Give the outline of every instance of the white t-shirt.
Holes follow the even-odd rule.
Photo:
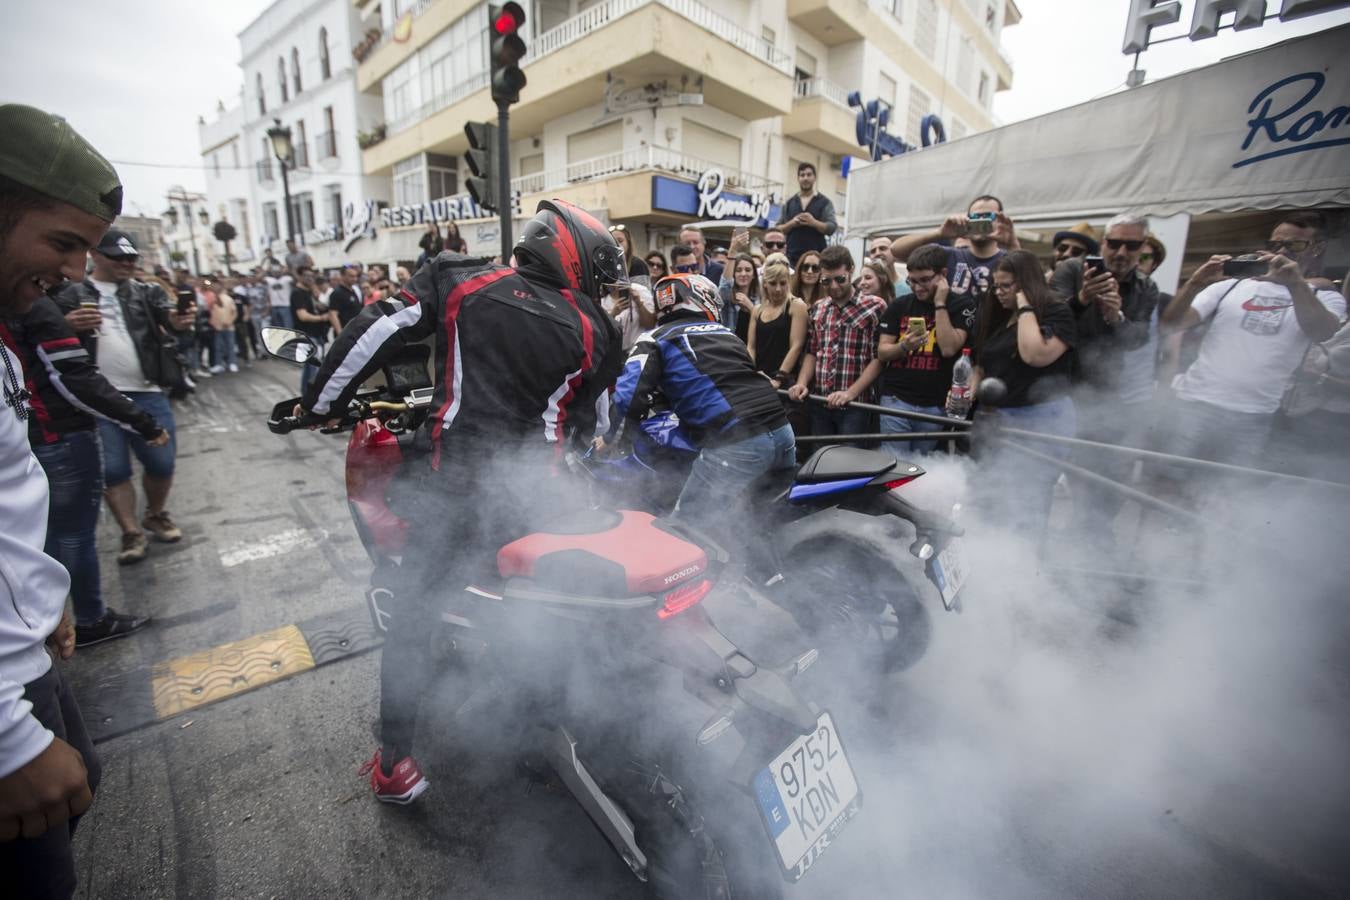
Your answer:
[[[271,308],[281,307],[290,308],[290,297],[293,281],[290,276],[283,276],[279,278],[268,276],[264,279],[269,293]]]
[[[118,284],[93,280],[100,297],[99,307],[102,319],[97,340],[96,361],[101,374],[118,390],[124,392],[159,392],[160,388],[147,380],[144,374],[136,348],[116,296]]]
[[[1268,415],[1277,411],[1292,376],[1312,342],[1298,325],[1291,295],[1283,285],[1251,279],[1235,282],[1230,279],[1207,287],[1195,298],[1192,307],[1210,325],[1203,339],[1197,360],[1184,372],[1176,376],[1172,385],[1179,399],[1204,402],[1236,412]],[[1321,304],[1343,321],[1346,314],[1346,300],[1334,291],[1317,290],[1316,295]]]
[[[24,685],[45,674],[53,664],[43,645],[61,618],[71,581],[64,567],[43,552],[49,515],[49,494],[46,474],[30,450],[27,424],[16,415],[5,359],[19,386],[25,384],[20,360],[0,344],[0,379],[5,382],[4,399],[0,401],[0,638],[0,777],[6,776],[31,761],[51,743],[53,735],[31,715],[31,703],[24,698]]]

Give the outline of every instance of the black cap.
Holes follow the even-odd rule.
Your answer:
[[[95,250],[101,254],[110,258],[139,257],[140,253],[129,234],[121,230],[111,229],[103,236]]]

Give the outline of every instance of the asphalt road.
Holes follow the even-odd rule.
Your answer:
[[[626,898],[646,895],[568,796],[520,775],[512,748],[450,733],[455,685],[435,682],[418,751],[433,787],[415,807],[376,804],[356,770],[373,752],[379,652],[358,653],[198,709],[135,725],[100,743],[104,782],[75,839],[81,896],[114,898],[305,897]],[[1047,721],[1031,739],[1009,738],[966,711],[1015,707],[1022,699],[1024,669],[981,668],[968,679],[959,643],[975,612],[935,623],[933,652],[909,673],[883,681],[826,658],[807,676],[822,702],[837,710],[864,790],[864,812],[789,896],[843,898],[916,897],[1325,897],[1350,894],[1344,843],[1318,819],[1300,833],[1246,826],[1247,807],[1221,812],[1202,772],[1176,778],[1176,785],[1205,784],[1204,791],[1154,796],[1125,757],[1071,768],[1083,756],[1061,746],[1081,723],[1065,688],[1112,664],[1096,654],[1065,649],[1045,683],[1045,707],[1065,703],[1062,719],[1034,702],[1018,712],[1016,722]],[[296,370],[266,360],[239,374],[206,380],[195,399],[178,406],[179,469],[170,508],[186,533],[181,545],[154,545],[146,563],[119,569],[112,523],[106,516],[100,533],[105,591],[113,607],[156,617],[153,627],[127,640],[81,651],[66,666],[83,704],[112,721],[123,711],[108,708],[109,687],[168,660],[305,620],[360,613],[368,564],[346,514],[341,466],[343,440],[308,433],[276,438],[262,424],[271,405],[295,392]],[[782,620],[728,607],[714,610],[738,639],[773,643],[784,633]],[[1073,645],[1073,635],[1041,627],[1017,633],[1009,647]],[[790,651],[792,636],[763,652]]]

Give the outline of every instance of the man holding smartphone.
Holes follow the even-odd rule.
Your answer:
[[[786,252],[791,266],[795,267],[800,256],[809,251],[821,252],[826,248],[828,236],[834,234],[838,227],[834,208],[830,200],[816,190],[817,173],[814,164],[802,161],[798,166],[799,193],[788,199],[784,206],[778,228],[786,237]]]
[[[892,244],[893,259],[908,259],[911,253],[926,244],[950,245],[952,241],[964,237],[970,240],[970,249],[947,246],[947,279],[953,297],[977,300],[988,292],[992,273],[1006,251],[1019,248],[1013,221],[1004,211],[1002,201],[991,195],[981,195],[970,202],[966,215],[950,215],[936,231],[898,237]]]
[[[1268,267],[1263,275],[1249,278],[1224,277],[1224,265],[1231,257],[1215,256],[1199,267],[1166,308],[1162,318],[1164,330],[1184,330],[1208,323],[1196,361],[1171,382],[1177,401],[1173,410],[1169,452],[1244,466],[1256,465],[1264,452],[1273,420],[1292,376],[1312,344],[1329,340],[1346,320],[1346,299],[1333,290],[1315,289],[1306,279],[1319,273],[1325,245],[1325,219],[1314,211],[1293,211],[1281,217],[1260,255]]]
[[[913,293],[892,301],[882,316],[877,356],[883,365],[881,405],[889,408],[944,416],[945,398],[951,386],[952,370],[974,325],[977,303],[969,296],[953,298],[946,277],[947,251],[937,244],[926,244],[913,252],[907,262],[907,282]],[[886,433],[941,431],[942,425],[891,416],[881,416],[880,427]],[[882,446],[899,459],[915,453],[930,453],[937,447],[937,441],[887,441]]]

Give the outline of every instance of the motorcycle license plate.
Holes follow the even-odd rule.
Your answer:
[[[940,552],[932,561],[932,570],[933,578],[941,593],[944,605],[949,611],[953,608],[956,597],[966,580],[968,573],[960,538],[952,538],[945,549]]]
[[[830,714],[821,714],[814,732],[797,738],[754,777],[753,786],[762,818],[779,857],[785,878],[792,883],[798,881],[832,843],[844,827],[858,812],[861,800],[858,783]]]

